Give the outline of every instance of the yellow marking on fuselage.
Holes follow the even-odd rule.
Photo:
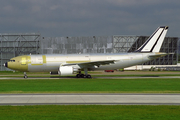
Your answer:
[[[46,58],[46,56],[44,55],[42,56],[43,60],[43,63],[47,63]]]
[[[56,63],[61,61],[47,61],[47,63]]]
[[[22,57],[21,63],[22,65],[26,65],[26,57]]]
[[[27,64],[31,64],[31,57],[29,56],[27,56]]]
[[[44,65],[42,64],[31,64],[33,66],[37,66],[35,65],[39,66],[37,65]]]

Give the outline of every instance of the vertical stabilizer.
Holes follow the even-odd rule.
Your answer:
[[[159,52],[165,37],[168,30],[168,26],[160,26],[162,27],[158,27],[156,31],[152,34],[142,46],[135,51],[136,52]]]

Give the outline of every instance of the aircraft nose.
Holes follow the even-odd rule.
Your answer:
[[[8,67],[8,63],[7,62],[3,64],[5,65],[3,66]]]

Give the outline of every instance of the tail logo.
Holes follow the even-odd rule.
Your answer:
[[[160,26],[162,27],[158,27],[156,31],[152,34],[142,46],[135,51],[136,52],[159,52],[165,37],[168,30],[168,26]]]

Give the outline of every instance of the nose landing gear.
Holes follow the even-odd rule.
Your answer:
[[[24,73],[24,78],[27,79],[28,77],[25,71]]]

